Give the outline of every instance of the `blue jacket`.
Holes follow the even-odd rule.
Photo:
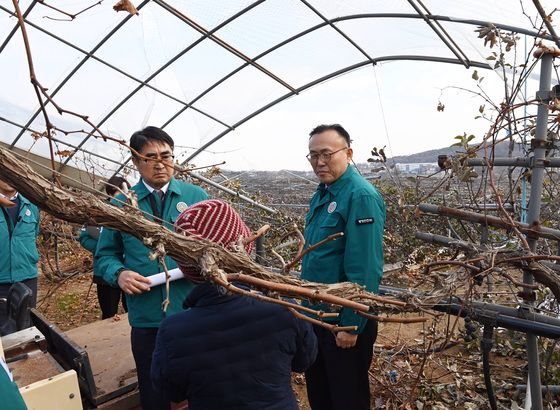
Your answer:
[[[206,283],[196,286],[184,303],[191,309],[166,318],[160,326],[153,356],[151,373],[154,386],[163,396],[174,401],[188,400],[189,410],[236,409],[280,410],[299,409],[291,388],[291,371],[303,372],[313,363],[317,354],[317,341],[310,323],[297,319],[284,307],[242,296],[224,294],[214,284]]]
[[[150,249],[144,245],[142,241],[132,235],[111,229],[105,228],[101,232],[95,253],[94,270],[111,286],[118,287],[117,278],[119,269],[130,269],[144,276],[148,276],[161,272],[163,268],[158,261],[149,259]],[[164,285],[160,285],[140,295],[126,295],[128,310],[128,318],[132,327],[149,328],[157,328],[165,315],[162,309],[162,303],[166,297],[166,290]],[[208,198],[207,193],[201,188],[172,178],[167,191],[162,217],[166,228],[173,230],[173,224],[183,208]],[[167,310],[167,316],[183,310],[181,304],[192,288],[192,283],[181,279],[170,283],[170,303]],[[142,181],[130,188],[136,192],[139,207],[147,215],[153,214],[148,196],[152,195]],[[168,269],[172,269],[176,267],[175,263],[170,257],[166,255],[165,262]],[[124,196],[121,194],[116,197],[115,205],[121,207]]]
[[[0,283],[5,284],[18,282],[29,279],[36,278],[38,274],[37,265],[39,258],[36,242],[39,231],[39,227],[40,217],[38,208],[27,199],[23,195],[19,194],[20,204],[20,208],[17,221],[10,238],[8,225],[12,222],[6,219],[4,212],[0,211]]]

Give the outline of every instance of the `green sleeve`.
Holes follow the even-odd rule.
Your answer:
[[[79,241],[82,247],[91,252],[91,253],[95,253],[98,241],[90,236],[88,232],[84,227],[80,233],[79,237]]]
[[[26,410],[27,407],[20,393],[17,385],[11,380],[9,375],[6,371],[3,364],[0,364],[0,396],[3,402],[2,409],[7,410]],[[0,360],[4,361],[3,360],[0,356]]]
[[[109,228],[103,227],[101,231],[96,250],[95,251],[95,262],[94,264],[96,272],[103,278],[103,280],[112,286],[118,287],[117,280],[117,273],[118,271],[126,268],[123,262],[123,246],[122,237],[120,232]]]
[[[385,212],[383,201],[370,193],[363,193],[355,196],[352,201],[347,220],[345,234],[346,243],[344,257],[344,270],[348,281],[362,285],[368,291],[377,293],[383,270],[383,235]],[[348,308],[342,308],[340,315],[340,326],[358,326],[356,333],[361,333],[366,323],[367,319]],[[372,223],[359,223],[359,221],[366,221],[370,218],[374,219]]]
[[[197,199],[192,203],[195,203],[203,201],[209,199],[209,195],[208,194],[203,188],[196,186],[194,187],[198,188],[196,193]]]

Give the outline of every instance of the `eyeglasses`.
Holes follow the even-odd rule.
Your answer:
[[[163,155],[158,157],[154,157],[142,158],[140,160],[142,163],[147,164],[149,163],[154,164],[160,162],[160,161],[164,163],[173,163],[174,159],[174,155],[172,154],[165,154]]]
[[[333,152],[315,153],[308,153],[306,156],[309,162],[313,163],[318,162],[319,159],[326,163],[330,162],[332,156],[340,151],[348,149],[350,147],[344,147],[340,149]]]

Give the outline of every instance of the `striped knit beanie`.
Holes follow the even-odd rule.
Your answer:
[[[179,215],[175,223],[175,232],[187,235],[192,235],[199,238],[205,239],[218,244],[227,249],[238,242],[240,237],[250,237],[251,231],[243,221],[237,212],[229,204],[220,200],[212,199],[199,202],[189,207]],[[198,283],[204,282],[199,269],[180,265],[178,265],[187,279],[193,282]],[[244,246],[247,253],[251,252],[253,245],[254,244],[250,243]]]

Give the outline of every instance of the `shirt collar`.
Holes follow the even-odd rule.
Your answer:
[[[1,193],[0,192],[0,197],[7,199],[11,201],[15,200],[18,197],[19,193],[17,192],[11,197],[9,197]]]
[[[146,181],[142,179],[142,181],[144,185],[151,194],[155,189],[145,182]],[[171,181],[169,182],[161,188],[158,190],[160,190],[165,194],[167,191],[169,187]]]
[[[145,182],[142,178],[133,188],[135,191],[139,200],[140,200],[150,195],[154,188],[145,183]],[[167,185],[162,190],[166,193],[166,191],[179,195],[181,194],[181,190],[178,182],[173,176]]]

